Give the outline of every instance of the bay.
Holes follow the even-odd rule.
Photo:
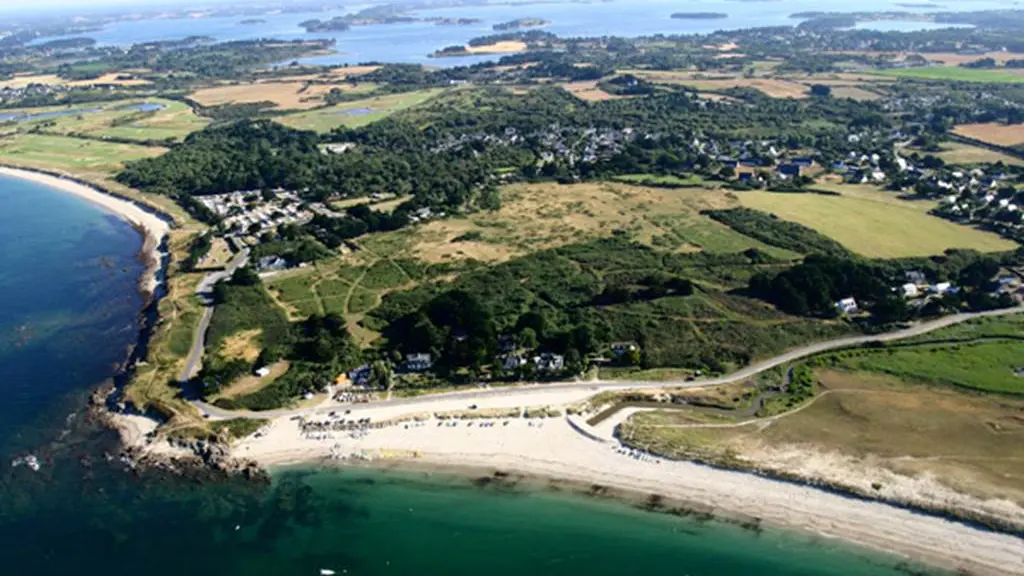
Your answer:
[[[730,524],[642,512],[618,502],[591,499],[541,488],[515,489],[480,488],[464,478],[424,473],[349,469],[282,469],[274,472],[271,486],[237,482],[196,483],[151,472],[131,473],[110,453],[116,451],[114,436],[85,419],[85,393],[97,383],[110,377],[137,333],[140,301],[136,285],[143,268],[135,257],[142,240],[126,223],[71,195],[18,179],[0,177],[0,488],[0,563],[4,573],[19,576],[79,574],[128,575],[313,575],[325,568],[352,575],[475,574],[484,571],[498,576],[527,573],[537,576],[583,573],[593,576],[626,574],[891,576],[931,571],[821,537],[769,529],[755,533]],[[12,457],[30,452],[40,456],[41,470],[9,466]]]
[[[355,64],[368,61],[418,63],[445,67],[471,64],[498,59],[501,55],[431,58],[427,56],[442,47],[466,43],[471,38],[493,34],[492,25],[519,18],[534,17],[550,20],[551,24],[543,29],[563,37],[612,36],[631,37],[661,34],[691,34],[769,26],[791,26],[801,22],[789,17],[793,13],[808,11],[899,11],[922,13],[936,9],[895,7],[890,0],[863,0],[854,7],[837,0],[816,1],[811,0],[750,1],[730,0],[612,0],[605,2],[573,2],[522,4],[494,4],[419,11],[413,15],[477,18],[481,23],[464,26],[437,26],[427,22],[361,26],[343,32],[306,33],[298,23],[311,18],[328,19],[362,9],[362,5],[348,6],[344,9],[310,14],[277,14],[264,17],[265,23],[241,26],[241,17],[150,19],[114,23],[88,35],[103,45],[123,45],[158,40],[177,40],[193,35],[208,36],[220,41],[271,38],[291,40],[332,38],[337,41],[336,54],[299,59],[300,63],[315,65]],[[901,21],[862,22],[857,28],[888,31],[908,31],[945,27],[927,22]],[[956,0],[942,3],[942,11],[983,10],[1005,8],[1005,4],[995,0]],[[670,19],[671,13],[683,10],[725,12],[729,17],[721,20],[698,20]]]

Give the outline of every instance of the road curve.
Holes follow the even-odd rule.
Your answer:
[[[204,308],[200,321],[193,336],[193,342],[184,367],[179,375],[179,383],[188,382],[198,371],[205,346],[205,339],[214,310],[213,289],[216,284],[230,277],[236,270],[247,262],[249,249],[245,248],[221,271],[210,273],[200,281],[196,288],[195,293],[203,302]]]
[[[651,388],[682,387],[690,388],[716,386],[746,379],[776,367],[823,352],[871,343],[895,341],[911,338],[978,318],[1003,316],[1024,313],[1024,305],[1012,308],[982,312],[957,314],[918,324],[906,329],[874,335],[850,337],[811,344],[753,364],[725,376],[688,381],[678,380],[659,381],[599,380],[516,385],[497,388],[475,388],[471,390],[401,399],[384,400],[367,404],[345,405],[332,405],[301,409],[285,409],[261,412],[229,411],[198,401],[193,403],[203,414],[216,419],[244,418],[249,419],[266,419],[323,414],[340,409],[350,409],[354,415],[363,410],[387,406],[394,407],[424,405],[440,400],[460,400],[470,401],[528,392],[537,395],[537,404],[543,404],[543,394],[573,391],[592,391],[595,395],[601,392]]]

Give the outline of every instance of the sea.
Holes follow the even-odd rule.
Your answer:
[[[531,487],[483,484],[466,477],[419,471],[301,468],[273,470],[270,485],[239,481],[203,482],[129,470],[116,457],[115,435],[90,421],[85,410],[88,390],[111,378],[138,334],[142,301],[138,293],[140,237],[129,225],[80,198],[36,183],[0,176],[0,575],[200,576],[318,575],[322,569],[350,575],[626,575],[721,576],[780,575],[886,576],[939,573],[885,554],[857,548],[823,537],[768,528],[756,532],[733,524],[647,512],[623,502],[590,498],[539,484]],[[11,464],[29,453],[39,457],[39,471]]]
[[[524,17],[542,18],[551,22],[544,30],[566,37],[616,36],[631,37],[665,34],[702,34],[718,31],[770,26],[798,25],[802,20],[790,18],[792,14],[809,11],[899,11],[913,13],[936,11],[969,11],[1007,8],[1006,0],[938,0],[930,7],[899,5],[923,3],[894,0],[861,0],[854,6],[835,0],[596,0],[589,2],[495,2],[483,5],[425,10],[412,14],[424,17],[460,17],[481,19],[480,23],[464,26],[439,26],[426,22],[353,27],[345,32],[307,33],[298,24],[313,17],[324,20],[354,12],[369,6],[365,4],[347,4],[341,9],[316,13],[277,14],[261,17],[266,22],[258,24],[240,24],[247,17],[167,18],[134,20],[110,24],[101,30],[84,34],[101,44],[122,46],[156,40],[176,40],[195,35],[206,36],[222,41],[270,38],[290,40],[334,38],[337,42],[335,54],[299,59],[299,63],[313,65],[336,65],[369,62],[393,62],[420,63],[444,67],[467,65],[500,58],[492,55],[432,58],[427,55],[447,46],[464,44],[471,38],[493,34],[492,25]],[[949,27],[928,22],[887,20],[861,23],[858,28],[891,31],[907,31]],[[670,14],[682,11],[720,12],[728,15],[726,19],[703,20],[672,19]],[[48,37],[38,40],[44,42],[60,37]]]

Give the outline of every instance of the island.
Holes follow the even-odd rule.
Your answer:
[[[311,19],[299,23],[300,26],[310,33],[321,32],[341,32],[349,30],[351,25],[347,17],[336,17],[329,20]]]
[[[423,21],[432,23],[438,26],[465,26],[478,24],[483,22],[483,20],[476,18],[446,17],[430,17],[428,18],[424,18]]]
[[[258,18],[250,18],[248,19],[244,19],[239,22],[240,25],[254,25],[263,24],[267,22],[266,20]]]
[[[538,18],[522,18],[496,24],[492,28],[496,31],[502,31],[517,30],[547,26],[552,23],[550,21]]]
[[[676,12],[671,15],[671,19],[707,20],[718,19],[727,19],[729,14],[716,12]]]
[[[432,58],[465,56],[485,54],[509,54],[527,51],[529,47],[526,42],[519,40],[508,40],[484,44],[476,45],[471,42],[466,45],[451,45],[436,51],[428,56]]]

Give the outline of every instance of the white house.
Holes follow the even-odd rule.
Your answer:
[[[906,283],[900,287],[901,292],[905,298],[914,298],[918,297],[920,293],[918,288],[916,284],[910,283]]]
[[[930,287],[929,291],[934,294],[942,295],[948,292],[952,289],[952,284],[949,282],[941,282],[943,283],[938,283]]]
[[[851,314],[856,313],[859,309],[857,303],[853,297],[849,297],[838,301],[835,304],[837,311],[843,314]]]

